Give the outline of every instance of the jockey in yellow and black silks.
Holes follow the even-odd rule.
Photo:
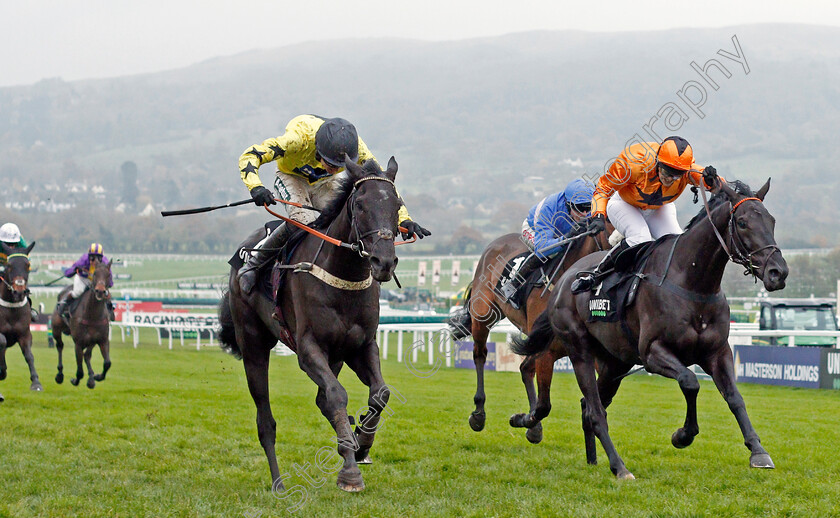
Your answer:
[[[274,194],[262,184],[258,172],[261,165],[274,161],[277,167],[274,189],[278,198],[319,209],[323,207],[332,199],[339,177],[343,173],[345,156],[357,163],[376,159],[357,133],[353,124],[341,118],[324,118],[312,115],[301,115],[288,122],[283,135],[268,139],[245,150],[239,160],[240,175],[256,204],[260,206],[275,204]],[[284,222],[271,235],[249,258],[238,273],[240,286],[245,293],[250,293],[256,280],[257,269],[272,259],[274,251],[284,244],[292,229]],[[399,210],[399,225],[407,230],[402,236],[407,239],[414,235],[421,239],[431,233],[413,221],[404,205]],[[311,210],[286,205],[289,218],[307,224],[315,220],[317,214]]]
[[[624,239],[609,252],[595,270],[595,276],[584,276],[576,280],[572,287],[573,292],[585,291],[592,288],[599,273],[607,271],[612,268],[615,257],[624,250],[632,246],[653,240],[665,235],[682,233],[673,203],[689,184],[696,186],[702,181],[711,189],[715,189],[719,178],[713,165],[701,169],[694,161],[693,150],[686,140],[676,135],[665,139],[661,144],[653,142],[636,143],[624,149],[598,181],[592,200],[593,217],[588,228],[592,232],[605,229],[606,216]]]

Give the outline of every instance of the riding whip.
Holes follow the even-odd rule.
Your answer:
[[[189,209],[169,211],[162,211],[161,214],[164,217],[171,216],[195,214],[213,211],[219,209],[254,203],[254,199],[248,198],[248,199],[232,202],[224,205],[203,207],[194,209]],[[316,211],[320,210],[310,206],[279,199],[274,200],[288,205],[292,205],[301,208]]]

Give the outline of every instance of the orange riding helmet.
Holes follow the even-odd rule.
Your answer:
[[[672,136],[665,139],[660,146],[657,155],[657,160],[660,165],[664,165],[673,170],[684,173],[690,169],[693,163],[693,150],[687,141],[681,137],[677,136]]]

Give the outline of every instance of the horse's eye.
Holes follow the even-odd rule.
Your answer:
[[[738,227],[742,229],[746,229],[747,228],[747,224],[745,220],[743,219],[738,219],[737,222]]]

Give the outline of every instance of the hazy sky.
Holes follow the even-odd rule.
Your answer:
[[[572,29],[593,31],[658,30],[685,27],[716,27],[756,23],[802,23],[840,26],[840,7],[835,1],[799,0],[794,2],[778,0],[634,1],[484,0],[477,1],[441,0],[209,0],[0,0],[0,86],[30,84],[45,78],[59,77],[69,80],[127,75],[182,67],[217,56],[234,54],[258,48],[274,48],[297,42],[354,37],[401,37],[426,40],[454,40],[534,30],[559,30]]]

